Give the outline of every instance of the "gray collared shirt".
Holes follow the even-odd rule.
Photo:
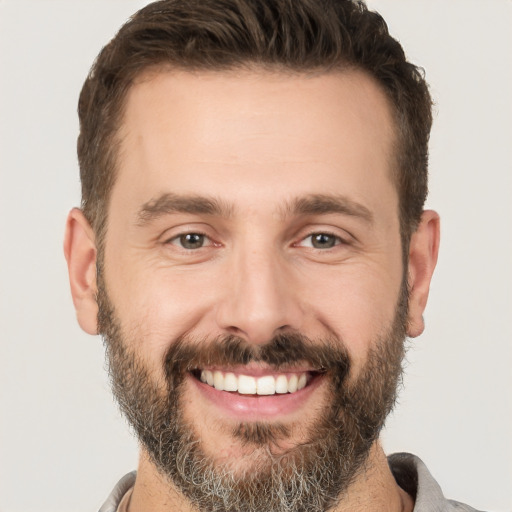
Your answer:
[[[397,453],[388,457],[388,463],[398,485],[412,496],[415,502],[413,512],[480,512],[469,506],[459,502],[446,499],[439,485],[420,458],[414,455],[407,453]]]
[[[445,498],[440,487],[422,461],[414,455],[406,453],[397,453],[388,457],[389,465],[398,484],[415,499],[415,504],[413,512],[480,512],[470,506]],[[98,512],[116,512],[123,497],[134,485],[136,476],[135,471],[123,476]]]

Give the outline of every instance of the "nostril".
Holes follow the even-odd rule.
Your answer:
[[[284,292],[277,281],[272,284],[273,293],[255,293],[256,285],[249,283],[242,289],[236,290],[220,299],[215,307],[215,317],[218,328],[225,333],[238,336],[254,344],[264,344],[278,334],[282,334],[288,331],[299,331],[302,325],[304,314],[299,300],[287,291],[286,286]],[[276,289],[280,289],[280,293],[276,293]],[[250,281],[254,281],[253,277]]]
[[[228,326],[226,329],[227,332],[234,335],[244,337],[245,333],[241,328],[234,326]]]

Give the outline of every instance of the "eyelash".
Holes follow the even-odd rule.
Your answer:
[[[335,234],[325,231],[318,231],[309,234],[293,245],[296,246],[302,246],[321,251],[327,251],[337,246],[347,244],[346,240]],[[215,244],[208,235],[199,231],[190,231],[188,232],[181,233],[169,239],[164,243],[174,245],[188,252],[198,250]],[[333,245],[328,247],[314,247],[314,237],[319,237],[321,236],[328,237],[333,240]],[[184,238],[190,236],[202,237],[201,244],[199,247],[184,247]],[[303,245],[306,240],[311,240],[310,244],[306,245]]]
[[[208,235],[199,231],[190,231],[181,233],[167,240],[165,244],[177,245],[177,246],[186,251],[192,251],[200,249],[208,246],[215,245],[215,244]],[[209,242],[207,245],[202,245],[196,248],[188,248],[183,246],[183,239],[188,236],[196,236],[201,237]]]
[[[311,240],[310,245],[307,245],[309,248],[321,251],[327,251],[337,246],[342,245],[347,245],[346,240],[335,234],[327,231],[317,231],[312,233],[311,233],[305,237],[300,240],[296,245],[302,245],[307,239]],[[333,245],[329,247],[325,247],[321,248],[319,247],[314,247],[314,237],[324,236],[333,239]]]

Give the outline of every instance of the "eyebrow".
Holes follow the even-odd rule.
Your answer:
[[[138,224],[142,226],[151,222],[158,218],[168,214],[177,213],[204,215],[214,215],[230,217],[232,213],[232,208],[227,204],[215,198],[195,195],[180,195],[172,193],[166,193],[156,198],[144,203],[138,212],[137,216]]]
[[[229,204],[213,197],[194,195],[180,195],[172,193],[166,193],[143,204],[137,215],[138,225],[143,226],[167,214],[179,213],[218,216],[228,218],[232,216],[234,208]],[[279,209],[283,217],[293,216],[339,214],[360,218],[370,224],[373,223],[373,216],[370,210],[365,206],[341,195],[313,194],[289,200]]]
[[[370,224],[373,223],[373,214],[367,207],[344,196],[340,195],[318,194],[312,194],[307,196],[298,198],[286,204],[283,209],[283,215],[316,215],[341,214],[362,219]]]

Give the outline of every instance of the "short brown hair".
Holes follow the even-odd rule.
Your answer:
[[[105,229],[109,197],[116,175],[116,159],[119,142],[116,137],[121,121],[126,94],[134,79],[150,67],[168,65],[178,69],[220,70],[246,66],[261,66],[279,70],[303,72],[356,68],[365,71],[380,85],[394,109],[397,132],[395,180],[399,196],[401,230],[403,243],[407,248],[410,235],[417,227],[427,193],[428,142],[432,119],[430,94],[421,70],[407,61],[399,43],[389,35],[386,23],[378,13],[369,11],[363,2],[347,0],[163,0],[151,4],[137,12],[100,52],[83,86],[79,101],[80,134],[78,140],[78,154],[82,187],[82,208],[101,243]]]

